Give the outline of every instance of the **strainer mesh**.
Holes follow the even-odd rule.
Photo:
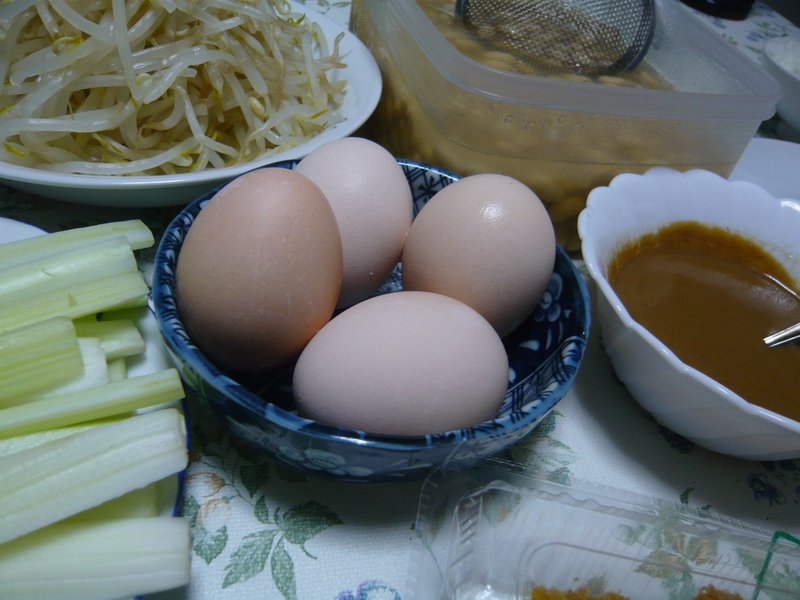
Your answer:
[[[642,59],[651,41],[655,24],[655,11],[653,0],[456,0],[456,12],[477,37],[494,48],[501,48],[536,65],[544,71],[570,71],[591,74],[611,73],[632,68]]]

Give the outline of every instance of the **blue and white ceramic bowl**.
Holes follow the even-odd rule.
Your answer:
[[[305,471],[351,481],[379,481],[423,478],[432,468],[442,465],[465,465],[497,452],[526,435],[541,422],[572,385],[584,353],[590,321],[590,300],[584,281],[565,252],[559,247],[555,267],[548,289],[532,316],[505,340],[510,365],[509,384],[504,403],[494,419],[469,428],[416,437],[379,436],[360,431],[335,428],[300,417],[294,409],[291,394],[291,365],[281,372],[256,377],[222,372],[194,345],[185,330],[175,303],[175,269],[181,245],[197,214],[213,195],[212,191],[185,207],[167,228],[157,250],[152,296],[162,334],[183,378],[190,397],[207,403],[235,436],[280,461]],[[413,192],[415,214],[439,190],[458,179],[456,175],[428,165],[399,160]],[[381,289],[380,294],[400,290],[400,265]],[[292,168],[297,161],[288,161],[271,166]]]

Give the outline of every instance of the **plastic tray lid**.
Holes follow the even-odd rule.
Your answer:
[[[783,531],[772,532],[748,523],[681,504],[577,480],[566,482],[553,480],[502,459],[492,458],[456,472],[448,464],[430,475],[423,485],[416,525],[417,539],[408,579],[412,598],[439,599],[495,598],[529,600],[534,585],[565,590],[583,587],[595,592],[612,591],[631,598],[666,599],[690,599],[706,585],[758,600],[800,599],[800,540]]]

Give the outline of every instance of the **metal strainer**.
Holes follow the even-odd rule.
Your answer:
[[[505,50],[524,60],[533,63],[546,73],[571,71],[591,75],[608,74],[631,69],[639,63],[646,53],[652,40],[656,22],[654,0],[456,0],[455,13],[488,47]]]

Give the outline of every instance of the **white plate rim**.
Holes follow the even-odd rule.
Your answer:
[[[340,113],[344,120],[331,126],[313,138],[288,150],[245,163],[228,167],[205,170],[201,172],[170,175],[128,176],[72,174],[41,170],[0,161],[0,180],[13,186],[13,182],[32,184],[38,186],[100,190],[126,190],[158,188],[170,188],[208,183],[229,179],[254,168],[280,161],[301,158],[323,144],[354,133],[369,117],[376,107],[382,93],[382,77],[378,65],[369,49],[351,32],[331,19],[295,1],[290,0],[292,11],[303,13],[311,20],[318,24],[331,45],[338,34],[344,34],[340,44],[341,55],[347,65],[340,74],[349,82]],[[74,202],[82,203],[77,194]],[[113,199],[108,205],[115,206]]]
[[[0,244],[8,242],[16,241],[44,234],[46,232],[38,227],[31,224],[6,217],[0,217]]]

